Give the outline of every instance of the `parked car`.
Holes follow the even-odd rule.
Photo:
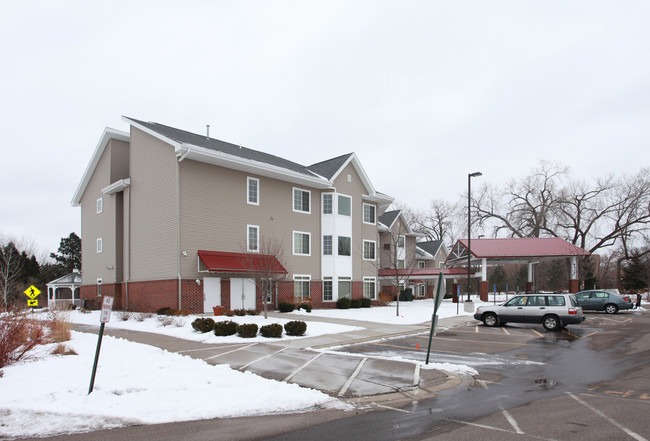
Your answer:
[[[569,324],[578,324],[584,321],[585,317],[576,297],[572,294],[554,294],[536,293],[516,296],[501,305],[491,305],[479,306],[474,314],[474,318],[483,322],[485,326],[495,326],[509,322],[520,323],[540,323],[548,330],[559,330]]]
[[[579,304],[586,311],[590,310],[597,311],[604,311],[610,314],[616,313],[621,310],[633,309],[634,305],[629,296],[619,294],[606,290],[586,290],[575,294]]]

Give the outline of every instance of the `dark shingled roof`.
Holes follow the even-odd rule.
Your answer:
[[[392,210],[394,211],[389,211],[384,213],[378,217],[379,222],[380,222],[386,226],[389,227],[392,225],[395,220],[399,215],[401,211],[402,210]]]
[[[177,142],[190,144],[224,153],[244,159],[256,161],[283,168],[288,170],[306,175],[312,177],[316,177],[307,167],[279,157],[259,151],[200,135],[153,122],[146,122],[132,118],[125,117],[132,121]]]
[[[440,240],[436,241],[416,242],[416,246],[420,248],[433,256],[437,253],[443,242]]]
[[[352,152],[335,158],[311,165],[308,169],[317,174],[324,177],[329,180],[336,174],[347,160],[352,156]]]

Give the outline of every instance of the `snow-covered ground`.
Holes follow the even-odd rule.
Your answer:
[[[40,346],[31,359],[2,369],[4,375],[0,379],[0,437],[43,436],[132,425],[271,413],[307,411],[316,407],[345,407],[342,402],[320,392],[295,385],[264,379],[253,374],[235,371],[226,366],[213,366],[199,360],[121,339],[104,336],[94,392],[87,394],[98,335],[73,332],[71,342],[64,343],[79,355],[50,355],[55,345]],[[213,318],[261,325],[299,320],[302,315],[329,317],[396,324],[424,323],[431,319],[434,304],[430,299],[411,302],[400,302],[400,315],[396,317],[396,305],[366,309],[336,310],[314,310],[309,314],[303,311],[290,313],[281,319],[256,316]],[[191,323],[197,316],[182,317],[165,326],[156,315],[137,321],[134,314],[127,321],[121,320],[119,312],[113,312],[106,329],[119,328],[158,333],[211,344],[241,342],[239,336],[217,337],[211,333],[201,334],[192,330]],[[309,320],[306,337],[290,337],[283,335],[282,339],[311,337],[328,334],[353,331],[362,328]],[[99,325],[99,313],[67,312],[68,320],[74,323]],[[441,318],[456,315],[456,304],[444,301],[439,312]],[[471,374],[472,368],[456,365],[430,367]],[[261,336],[247,341],[270,341]],[[459,315],[468,315],[460,304]],[[39,317],[48,318],[44,311]]]

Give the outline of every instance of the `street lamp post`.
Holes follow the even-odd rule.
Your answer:
[[[482,172],[476,172],[468,174],[468,248],[467,252],[468,256],[467,272],[468,288],[467,297],[467,301],[470,302],[471,270],[471,213],[471,178],[476,177],[482,176]]]

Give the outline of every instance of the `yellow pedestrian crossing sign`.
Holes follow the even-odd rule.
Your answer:
[[[29,299],[27,302],[27,306],[30,307],[38,307],[38,300],[34,299]]]
[[[23,292],[31,299],[35,299],[41,292],[39,289],[32,285]]]

